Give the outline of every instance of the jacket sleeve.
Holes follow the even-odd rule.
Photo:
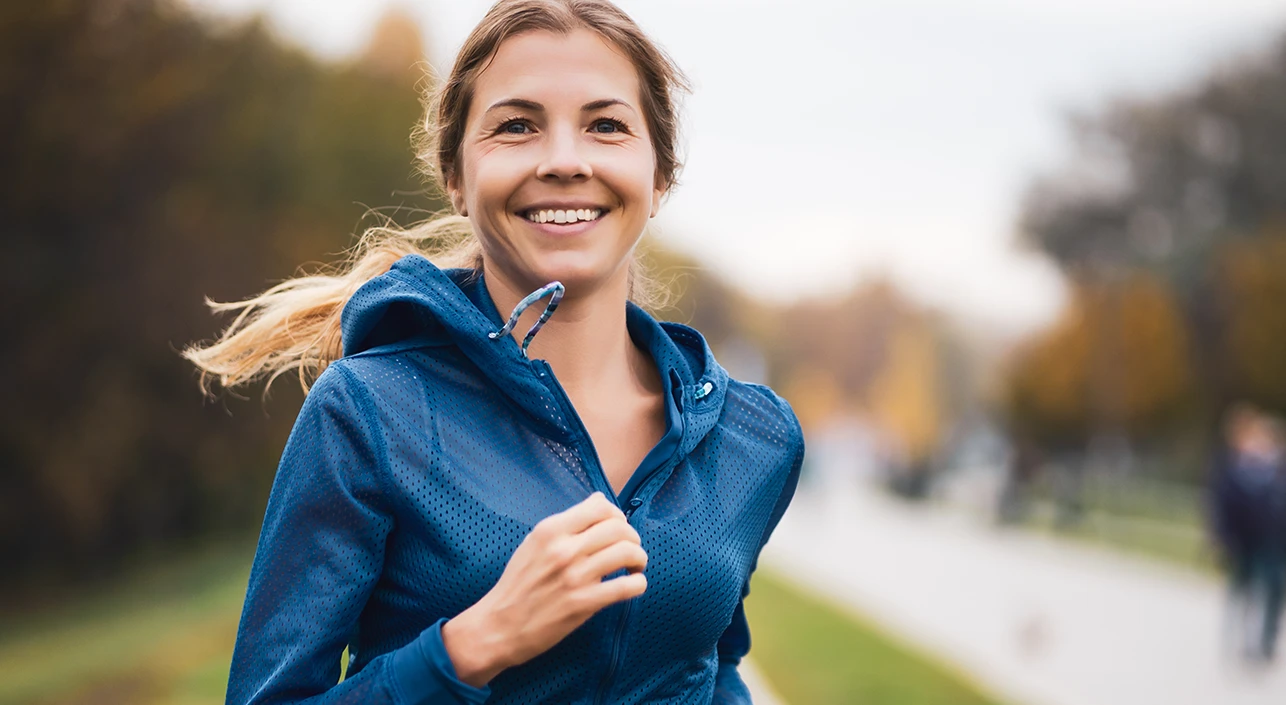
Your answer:
[[[719,663],[712,705],[732,705],[751,704],[752,700],[748,689],[737,670],[739,664],[749,651],[751,643],[749,628],[744,609],[744,601],[750,590],[749,577],[742,588],[742,597],[735,610],[730,624],[717,644]],[[803,462],[804,452],[802,432],[798,430],[798,423],[791,412],[790,416],[797,429],[797,449],[782,489],[759,546],[760,553],[784,514],[796,490]],[[758,551],[750,572],[751,576],[758,564]]]
[[[483,702],[490,692],[459,682],[441,641],[441,620],[402,648],[377,656],[339,683],[341,653],[356,631],[359,617],[383,569],[385,540],[393,528],[392,503],[381,478],[387,478],[386,455],[369,394],[352,372],[339,363],[330,365],[308,393],[286,446],[270,495],[236,638],[226,698],[228,705],[328,704],[399,705],[452,705]]]

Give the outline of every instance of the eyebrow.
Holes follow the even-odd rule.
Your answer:
[[[540,112],[545,110],[543,105],[535,101],[519,98],[509,98],[497,102],[488,107],[487,112],[504,107],[511,107]],[[599,110],[612,106],[619,105],[634,110],[632,106],[623,100],[612,98],[607,98],[589,102],[580,107],[583,112]]]

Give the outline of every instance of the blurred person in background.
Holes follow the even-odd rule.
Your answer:
[[[1248,663],[1267,663],[1273,659],[1286,589],[1286,444],[1280,422],[1247,404],[1231,407],[1225,421],[1226,449],[1211,475],[1211,520],[1230,582],[1229,635],[1234,648]]]
[[[330,273],[287,281],[248,301],[213,306],[241,313],[217,342],[185,355],[226,388],[296,369],[308,392],[273,483],[240,622],[227,692],[227,703],[395,703],[652,701],[748,703],[751,698],[736,669],[750,645],[743,603],[759,553],[794,494],[804,454],[801,428],[789,406],[768,388],[730,379],[697,331],[658,321],[633,301],[647,299],[648,281],[634,263],[634,248],[678,175],[676,93],[687,86],[680,72],[622,11],[604,0],[501,0],[470,34],[429,106],[416,151],[457,212],[405,230],[388,227],[368,230],[348,263]],[[346,678],[337,684],[344,647],[350,654]]]

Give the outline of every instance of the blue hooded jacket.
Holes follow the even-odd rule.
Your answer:
[[[410,255],[358,290],[342,312],[343,357],[329,365],[308,393],[289,438],[270,494],[235,645],[227,703],[455,704],[460,703],[750,703],[749,695],[735,668],[751,644],[742,604],[757,557],[794,493],[803,457],[803,435],[789,405],[768,388],[729,379],[696,330],[657,320],[630,303],[626,322],[633,341],[652,355],[667,391],[667,432],[617,496],[605,478],[589,436],[546,362],[528,359],[511,335],[492,336],[504,323],[472,270],[440,270],[420,255]],[[498,580],[514,550],[539,520],[577,504],[596,490],[617,502],[637,531],[648,556],[646,593],[605,608],[544,654],[500,674],[482,689],[459,681],[440,639],[442,623],[477,602]],[[347,645],[350,656],[346,679],[339,683],[341,653]]]

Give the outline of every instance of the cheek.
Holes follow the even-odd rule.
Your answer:
[[[610,178],[619,191],[624,192],[643,209],[650,209],[656,182],[656,171],[655,160],[649,148],[616,155],[612,168],[604,173],[605,179]]]
[[[474,209],[483,209],[496,206],[503,206],[522,178],[522,172],[516,160],[502,151],[491,149],[467,150],[461,160],[462,181],[466,199]]]

